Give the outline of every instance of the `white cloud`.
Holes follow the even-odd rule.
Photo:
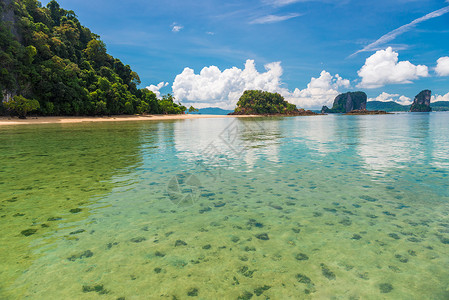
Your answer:
[[[145,88],[155,93],[158,99],[161,99],[160,89],[162,89],[164,87],[168,86],[169,83],[167,82],[160,82],[157,86],[153,85],[151,85]]]
[[[403,61],[399,62],[398,57],[398,53],[394,52],[392,48],[390,46],[385,50],[380,50],[368,58],[367,58],[364,66],[358,71],[358,75],[362,78],[362,80],[358,87],[365,88],[378,88],[388,84],[397,84],[410,83],[416,78],[429,76],[428,71],[428,67],[424,65],[414,65],[408,61]]]
[[[402,105],[410,105],[412,102],[411,98],[402,95],[396,94],[389,94],[385,92],[382,92],[378,97],[374,98],[369,98],[368,101],[374,101],[389,102],[391,101],[396,102]]]
[[[174,33],[181,31],[184,27],[180,25],[178,25],[175,23],[174,22],[171,26],[172,28],[172,32],[176,32]]]
[[[194,70],[190,68],[185,68],[181,74],[177,75],[173,84],[173,91],[175,98],[183,103],[188,102],[189,104],[199,108],[210,107],[218,107],[226,109],[234,109],[238,100],[245,90],[262,90],[270,92],[278,92],[288,101],[302,108],[321,108],[322,105],[332,105],[334,99],[339,93],[338,89],[342,87],[348,88],[351,85],[349,80],[341,78],[338,74],[334,76],[325,71],[321,72],[320,77],[311,79],[311,81],[306,88],[302,90],[296,89],[292,92],[283,86],[281,78],[283,71],[280,62],[275,62],[265,65],[266,72],[261,73],[257,71],[254,60],[247,60],[243,70],[235,67],[221,71],[217,66],[204,67],[199,74],[195,74]]]
[[[192,103],[199,108],[213,106],[230,109],[233,109],[238,100],[245,90],[249,90],[253,89],[274,92],[287,91],[281,87],[281,78],[283,71],[280,62],[275,62],[265,65],[266,72],[260,74],[256,69],[254,60],[247,60],[243,70],[235,67],[222,71],[216,66],[204,67],[199,74],[195,74],[194,70],[190,68],[185,68],[182,73],[176,76],[172,87],[175,98],[182,102],[185,101]]]
[[[262,17],[256,19],[250,22],[250,24],[261,24],[274,23],[283,21],[287,20],[301,16],[301,14],[293,13],[292,14],[282,15],[269,15]]]
[[[310,82],[305,89],[301,90],[297,88],[291,93],[284,95],[287,101],[293,103],[302,108],[318,108],[324,105],[331,106],[336,96],[340,93],[338,89],[342,87],[349,88],[350,84],[349,80],[341,78],[338,74],[333,77],[330,73],[323,70],[318,78],[312,77]]]
[[[382,45],[393,40],[398,36],[412,29],[418,24],[427,20],[435,18],[443,15],[449,12],[449,6],[443,8],[436,11],[430,13],[424,16],[414,20],[413,21],[394,30],[384,35],[380,38],[374,42],[366,46],[362,49],[352,54],[351,57],[359,53],[368,51],[372,51]],[[287,1],[289,0],[284,0]]]
[[[449,101],[449,93],[448,93],[444,95],[437,95],[439,94],[432,95],[431,99],[431,103],[437,102],[440,101]]]
[[[449,57],[442,57],[437,60],[437,66],[435,69],[436,73],[440,76],[448,76],[449,74]]]

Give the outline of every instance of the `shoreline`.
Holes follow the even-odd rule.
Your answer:
[[[224,118],[247,117],[257,117],[259,116],[247,115],[238,116],[222,115],[211,115],[189,114],[183,115],[123,115],[90,117],[88,116],[61,116],[59,117],[55,116],[33,117],[31,116],[26,119],[20,119],[16,117],[0,117],[0,126],[9,125],[25,125],[48,124],[68,124],[72,123],[99,122],[112,122],[135,121],[152,121],[175,120],[193,119],[214,118]]]

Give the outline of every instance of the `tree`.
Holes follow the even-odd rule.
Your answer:
[[[27,99],[21,95],[17,95],[19,96],[14,96],[12,100],[9,101],[4,103],[4,106],[11,112],[16,112],[20,119],[21,118],[26,119],[26,116],[28,112],[34,111],[40,108],[40,105],[38,101],[33,99]]]
[[[200,111],[192,106],[190,106],[190,108],[188,110],[189,113],[192,113]]]

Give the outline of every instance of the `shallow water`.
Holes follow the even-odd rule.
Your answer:
[[[288,118],[202,119],[139,123],[134,122],[0,127],[0,299],[219,299],[307,299],[449,299],[449,113],[378,115],[376,116],[329,116]]]

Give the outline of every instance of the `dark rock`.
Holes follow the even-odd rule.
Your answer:
[[[85,230],[84,229],[80,229],[72,232],[70,232],[70,235],[73,235],[85,232]]]
[[[398,234],[394,233],[389,233],[388,236],[396,240],[400,239],[400,236]]]
[[[81,212],[83,210],[79,208],[74,208],[76,209],[71,209],[69,212],[74,214],[77,213]]]
[[[379,286],[380,292],[383,293],[388,293],[392,291],[393,290],[393,286],[389,283],[381,283]]]
[[[253,296],[254,295],[250,292],[246,291],[244,293],[237,298],[237,300],[248,300],[252,298]]]
[[[335,274],[325,265],[324,264],[320,264],[322,272],[322,273],[327,279],[331,280],[335,280],[336,278]]]
[[[198,296],[198,292],[199,292],[197,288],[192,288],[187,292],[187,296],[194,297]]]
[[[214,203],[214,207],[218,208],[221,207],[225,206],[227,204],[224,202],[216,202],[218,203]]]
[[[366,110],[367,99],[367,95],[363,92],[349,92],[347,93],[338,95],[335,99],[333,105],[332,110],[325,106],[324,105],[321,111],[323,113],[346,113],[350,112],[354,110]]]
[[[311,283],[311,279],[305,275],[301,274],[297,274],[296,277],[298,281],[299,282],[305,284],[309,284]]]
[[[402,263],[406,263],[408,262],[408,258],[403,256],[399,254],[396,254],[395,257],[396,258]]]
[[[310,259],[309,258],[306,254],[300,253],[295,256],[296,260],[300,260],[301,261],[306,260]]]
[[[205,245],[201,248],[207,250],[211,249],[211,245],[209,244]]]
[[[430,106],[431,95],[431,91],[429,90],[423,90],[416,96],[410,110],[412,112],[429,112],[432,110]]]
[[[187,244],[187,243],[181,240],[177,240],[175,243],[175,247],[180,246],[186,246]]]
[[[258,296],[259,296],[265,291],[270,289],[272,287],[270,286],[264,285],[263,287],[259,287],[254,290],[254,293]]]
[[[146,238],[142,237],[135,237],[137,238],[132,238],[130,241],[134,243],[138,243],[142,242],[146,240]]]
[[[109,293],[109,291],[103,288],[105,287],[102,285],[86,286],[86,285],[82,287],[82,291],[85,293],[90,292],[97,292],[99,294],[105,294]]]
[[[29,236],[35,234],[37,231],[37,229],[29,229],[21,231],[21,234],[25,236]]]
[[[159,251],[156,251],[155,254],[156,257],[164,257],[165,255],[166,254]]]
[[[81,253],[76,255],[72,255],[71,257],[67,258],[70,261],[76,261],[78,259],[89,258],[93,256],[95,254],[92,251],[88,250],[85,251]]]
[[[154,267],[154,272],[158,274],[161,273],[162,269],[158,267],[156,267],[155,269]]]
[[[246,277],[251,278],[253,277],[253,273],[257,270],[248,270],[250,269],[246,266],[244,266],[237,271],[242,274],[242,275]]]
[[[363,237],[358,234],[354,234],[351,239],[355,240],[359,240]]]
[[[58,221],[63,219],[60,217],[51,217],[46,220],[48,221]]]
[[[261,240],[269,240],[269,238],[267,233],[261,233],[263,234],[259,234],[255,235],[255,237]]]

